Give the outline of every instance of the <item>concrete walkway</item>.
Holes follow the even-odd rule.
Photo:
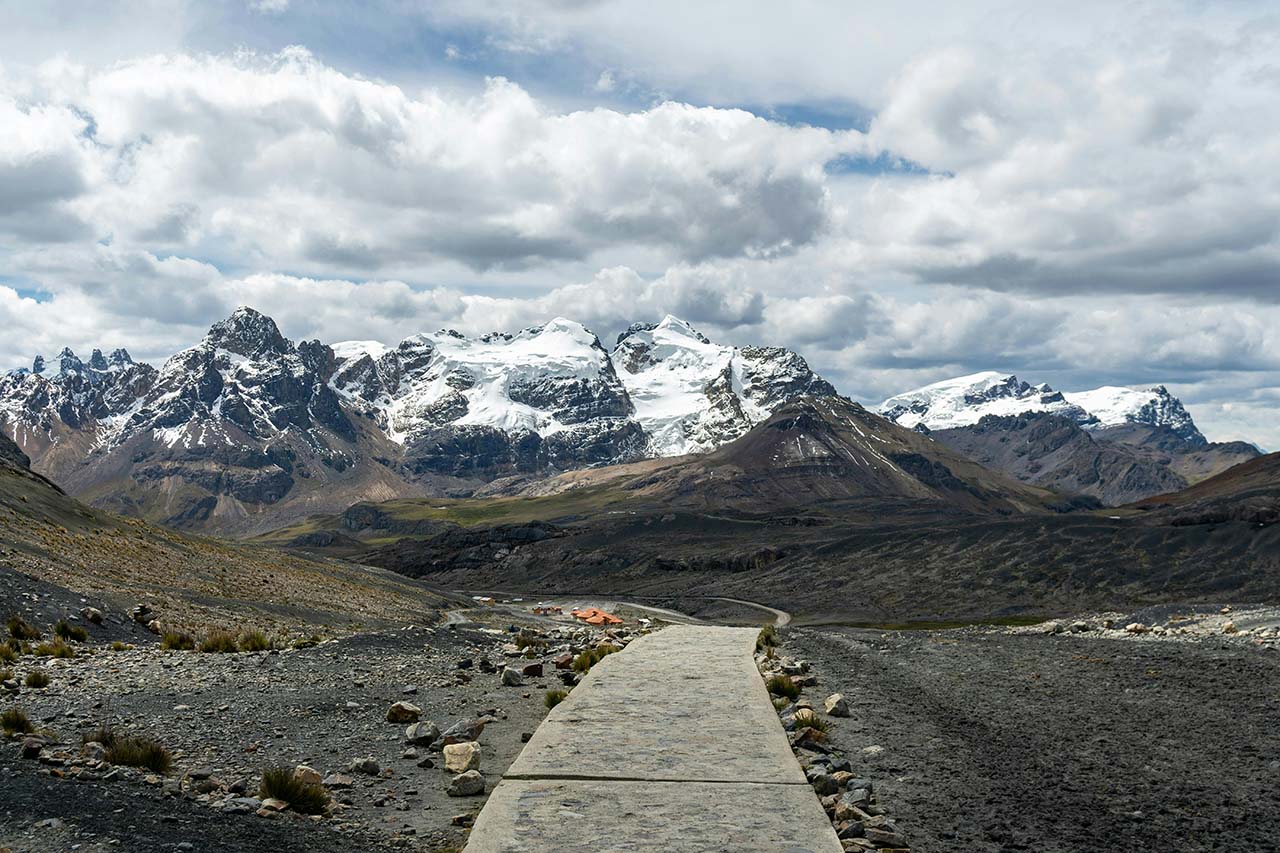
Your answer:
[[[624,652],[606,657],[548,716],[491,795],[478,818],[466,848],[469,853],[552,851],[759,851],[798,853],[834,853],[842,847],[793,755],[752,658],[758,629],[687,626],[671,627],[633,642]]]

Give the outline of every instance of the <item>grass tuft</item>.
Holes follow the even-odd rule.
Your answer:
[[[129,737],[113,737],[111,745],[107,747],[106,760],[110,764],[147,769],[160,774],[166,773],[172,765],[172,757],[168,750],[158,742],[145,736],[133,736]]]
[[[96,742],[108,748],[114,745],[116,741],[116,735],[110,727],[104,725],[83,735],[81,741],[83,745],[92,742]]]
[[[579,654],[573,661],[572,667],[575,672],[586,673],[597,663],[608,655],[621,651],[619,647],[608,644],[605,644]]]
[[[544,704],[548,710],[554,708],[568,696],[568,692],[560,689],[553,689],[547,691],[544,698]]]
[[[306,781],[296,776],[292,770],[281,766],[264,770],[260,787],[260,795],[264,798],[275,798],[288,803],[292,810],[305,814],[324,814],[329,806],[329,795],[322,785]]]
[[[64,659],[76,657],[76,650],[62,638],[58,638],[54,640],[43,642],[36,646],[34,650],[35,655]]]
[[[19,640],[27,640],[31,641],[40,640],[42,636],[41,632],[20,616],[13,616],[7,620],[6,624],[10,637]]]
[[[793,680],[790,676],[783,674],[778,674],[769,678],[766,684],[769,693],[775,696],[784,697],[791,701],[795,701],[800,695],[801,689]]]
[[[11,669],[6,668],[4,669],[0,669],[0,682],[9,681],[13,679],[13,673]]]
[[[259,630],[251,630],[242,634],[239,640],[239,650],[246,652],[255,652],[266,651],[274,648],[274,642],[269,639],[265,633]]]
[[[238,651],[238,646],[235,636],[228,632],[222,631],[216,631],[207,635],[199,645],[199,651],[206,653],[233,653]]]
[[[69,640],[82,643],[87,641],[89,637],[87,630],[81,626],[73,626],[64,619],[59,621],[55,624],[54,631],[55,635],[64,640]]]
[[[10,664],[17,662],[19,656],[17,651],[13,647],[7,644],[0,644],[0,662]]]
[[[117,640],[112,642],[110,646],[111,651],[118,652],[126,651],[129,649],[129,645],[121,641]]]
[[[51,678],[47,672],[40,669],[33,669],[27,675],[25,679],[25,684],[28,688],[41,689],[47,687],[51,682]]]
[[[0,726],[8,737],[17,734],[30,734],[34,732],[34,726],[25,712],[18,708],[10,708],[0,714]]]
[[[311,635],[310,637],[302,638],[294,641],[292,645],[292,649],[299,650],[316,647],[320,644],[321,638],[317,635]]]
[[[767,653],[778,646],[780,643],[775,626],[769,625],[761,629],[757,637],[756,648],[757,652],[763,652]]]
[[[161,648],[166,650],[185,651],[194,650],[196,645],[195,639],[189,634],[182,632],[170,631],[163,634],[161,641]]]
[[[822,734],[822,740],[831,731],[831,726],[829,722],[820,716],[812,709],[806,709],[802,708],[795,713],[794,718],[796,728],[809,728]]]

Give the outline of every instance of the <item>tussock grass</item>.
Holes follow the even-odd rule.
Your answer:
[[[164,632],[161,641],[161,648],[167,650],[187,651],[194,650],[196,645],[195,639],[191,635],[184,632],[174,632]]]
[[[0,682],[12,680],[13,676],[12,669],[0,669]]]
[[[802,708],[795,713],[794,718],[796,729],[808,728],[823,735],[820,739],[824,740],[831,729],[830,723],[819,715],[815,710]]]
[[[111,651],[119,652],[128,650],[130,645],[118,640],[111,642],[110,647]]]
[[[274,648],[274,642],[263,632],[259,630],[251,630],[242,634],[239,640],[239,650],[246,652],[253,652],[266,651]]]
[[[228,632],[222,631],[216,631],[207,635],[199,644],[199,651],[206,653],[233,653],[238,651],[238,645],[235,636]]]
[[[46,671],[39,669],[33,669],[27,675],[24,683],[28,688],[41,689],[47,687],[51,682],[51,678]]]
[[[0,663],[11,664],[17,662],[19,656],[17,651],[7,643],[0,646]]]
[[[278,799],[288,803],[292,810],[305,814],[324,814],[329,808],[329,796],[324,786],[298,778],[291,769],[281,767],[264,769],[259,793],[261,797]]]
[[[9,737],[18,734],[30,734],[34,732],[34,726],[25,712],[18,708],[10,708],[0,714],[0,727]]]
[[[575,657],[572,667],[575,672],[586,673],[597,663],[605,657],[622,650],[616,646],[606,644],[584,652]]]
[[[110,727],[104,725],[83,735],[81,740],[82,744],[96,742],[108,748],[114,745],[116,741],[116,735]]]
[[[107,746],[106,761],[112,764],[147,769],[160,774],[166,773],[172,765],[172,757],[169,751],[160,743],[146,736],[133,736],[125,737],[113,736],[111,745]]]
[[[81,626],[72,625],[64,619],[59,621],[55,624],[54,631],[55,635],[64,640],[69,640],[82,643],[88,641],[89,637],[87,630]]]
[[[295,640],[292,645],[292,649],[299,650],[316,647],[320,644],[321,639],[317,634],[312,636]]]
[[[34,652],[37,656],[45,656],[64,659],[76,657],[76,650],[61,637],[51,641],[46,641],[41,643],[35,647]]]
[[[769,625],[761,629],[758,635],[756,643],[756,648],[757,652],[769,652],[780,644],[775,626]]]
[[[20,616],[13,616],[7,620],[6,626],[10,636],[15,639],[33,641],[42,639],[42,635],[40,631]]]
[[[770,677],[766,683],[766,686],[769,693],[775,696],[784,697],[791,701],[795,701],[800,696],[801,688],[794,682],[790,676],[783,674],[779,674]]]
[[[554,708],[568,696],[568,691],[557,689],[547,690],[544,699],[544,704],[548,710]]]

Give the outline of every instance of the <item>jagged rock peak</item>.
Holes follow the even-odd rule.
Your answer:
[[[286,354],[293,351],[293,345],[282,336],[274,320],[249,306],[240,306],[226,319],[213,324],[204,340],[215,347],[250,358],[257,358],[269,353]]]

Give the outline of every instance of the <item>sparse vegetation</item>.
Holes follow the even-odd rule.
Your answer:
[[[18,708],[9,708],[0,715],[0,726],[8,737],[17,734],[30,734],[34,732],[34,726],[25,712]]]
[[[264,798],[275,798],[288,803],[292,810],[305,814],[324,814],[330,805],[327,791],[321,785],[301,779],[291,770],[283,767],[264,769],[259,794]]]
[[[547,690],[544,699],[544,704],[548,710],[553,709],[568,696],[568,692],[560,689]]]
[[[274,642],[263,632],[259,630],[250,630],[242,634],[239,640],[239,647],[241,651],[248,652],[253,652],[266,651],[274,648]]]
[[[318,646],[322,639],[317,635],[311,635],[310,637],[303,638],[293,641],[292,648],[296,650],[311,648]]]
[[[800,695],[801,689],[789,675],[779,674],[770,677],[766,683],[767,688],[769,693],[775,696],[784,697],[793,703]]]
[[[599,661],[610,654],[620,651],[619,647],[608,644],[604,644],[593,649],[581,653],[574,659],[572,667],[575,672],[586,673]]]
[[[191,635],[184,632],[169,631],[163,634],[161,641],[161,648],[166,650],[185,651],[194,650],[196,645],[195,640]]]
[[[51,641],[46,641],[41,643],[35,647],[34,652],[37,656],[44,656],[63,659],[76,657],[76,650],[62,638],[58,638]]]
[[[780,643],[775,626],[769,625],[761,629],[757,638],[756,647],[757,652],[762,652],[770,655]]]
[[[115,734],[109,727],[105,725],[86,733],[82,737],[82,743],[86,743],[96,742],[108,748],[115,744],[116,738]]]
[[[239,648],[235,636],[229,632],[221,631],[216,631],[207,635],[198,646],[200,652],[209,653],[232,653],[237,652]]]
[[[64,619],[59,621],[55,624],[54,631],[55,635],[64,640],[69,640],[82,643],[87,641],[89,637],[87,630],[81,626],[72,625]]]
[[[8,664],[15,663],[18,659],[18,653],[12,646],[6,643],[0,646],[0,662]]]
[[[112,764],[146,769],[162,774],[170,769],[172,762],[171,754],[161,743],[144,736],[118,737],[113,735],[111,745],[103,744],[107,747],[106,760]]]
[[[785,697],[775,697],[771,700],[775,710],[780,711],[787,707],[790,703],[790,700]]]
[[[809,728],[820,735],[816,740],[824,740],[831,729],[831,725],[814,710],[802,708],[795,713],[794,718],[796,729]]]
[[[33,669],[27,675],[25,679],[25,684],[28,688],[41,689],[47,687],[51,682],[51,678],[47,672],[40,669]]]
[[[0,682],[9,681],[13,679],[13,674],[12,670],[7,668],[0,670]]]
[[[110,643],[110,648],[112,651],[119,652],[128,650],[131,646],[121,641],[117,640]]]
[[[13,616],[8,619],[6,624],[10,637],[20,641],[25,640],[34,641],[42,638],[41,632],[20,616]]]
[[[529,649],[545,649],[549,643],[544,639],[525,634],[521,634],[516,637],[515,642],[516,647],[522,651]]]

